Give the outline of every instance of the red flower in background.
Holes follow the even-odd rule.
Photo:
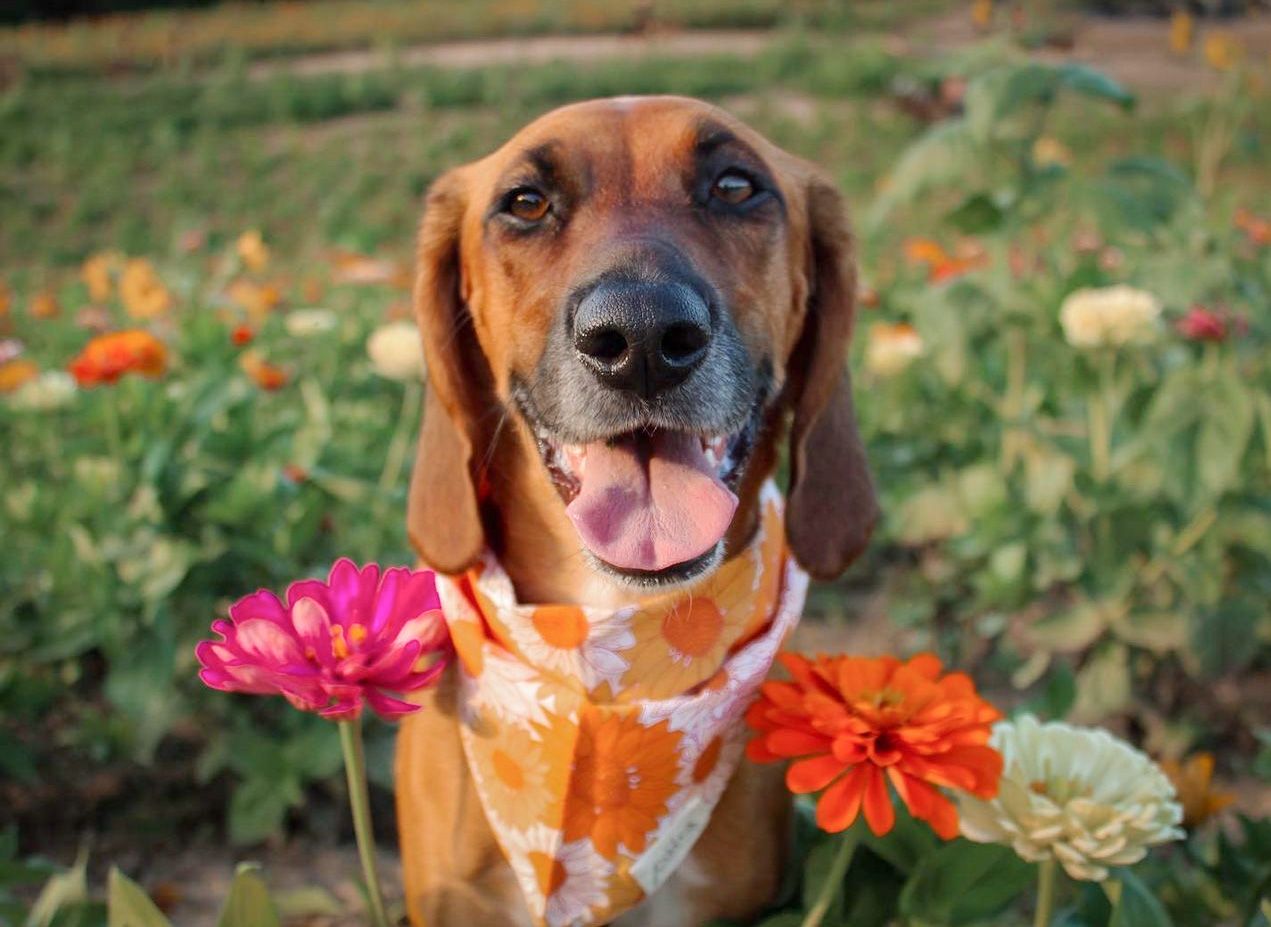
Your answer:
[[[255,339],[255,333],[251,326],[244,324],[239,324],[231,330],[230,337],[232,344],[239,347],[248,345]]]
[[[879,836],[892,830],[895,812],[887,788],[888,782],[915,818],[926,821],[943,840],[958,835],[958,810],[938,788],[958,789],[983,798],[995,797],[1003,765],[1002,756],[989,746],[992,725],[1002,715],[978,695],[970,678],[961,672],[942,675],[942,663],[932,654],[922,654],[905,662],[889,657],[871,659],[847,656],[809,658],[788,652],[780,658],[794,679],[763,684],[759,700],[749,710],[746,720],[757,733],[746,752],[756,763],[792,759],[785,781],[796,795],[824,790],[817,804],[817,825],[832,833],[851,827],[862,810],[870,829]]]
[[[163,342],[148,332],[140,330],[131,330],[103,335],[93,338],[69,365],[69,370],[81,387],[114,383],[130,372],[154,378],[162,375],[167,367],[168,352]]]
[[[928,269],[928,280],[932,283],[947,282],[971,271],[987,265],[988,258],[981,248],[970,243],[956,254],[952,254],[945,250],[943,246],[933,240],[924,238],[907,239],[903,246],[905,256],[911,264],[925,264]]]
[[[1175,322],[1175,326],[1180,335],[1189,340],[1204,342],[1220,342],[1226,340],[1233,332],[1239,335],[1245,332],[1247,324],[1243,319],[1233,316],[1230,312],[1223,310],[1211,310],[1199,305],[1193,305],[1186,314]]]
[[[229,608],[229,620],[214,621],[212,629],[221,639],[204,641],[196,647],[203,682],[213,689],[254,694],[282,694],[297,708],[337,720],[356,718],[365,704],[388,720],[416,711],[419,706],[395,697],[433,684],[450,658],[449,640],[432,572],[395,568],[383,571],[374,563],[360,569],[346,558],[333,564],[327,581],[305,580],[290,584],[285,603],[265,589],[243,598]]]

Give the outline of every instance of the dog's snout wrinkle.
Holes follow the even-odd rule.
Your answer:
[[[705,300],[689,286],[678,282],[631,280],[610,280],[593,287],[579,303],[573,317],[573,343],[580,360],[605,386],[649,399],[683,382],[704,360],[712,338],[711,313]]]

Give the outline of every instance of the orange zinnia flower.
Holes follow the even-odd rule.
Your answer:
[[[257,352],[253,350],[247,350],[240,356],[240,367],[259,388],[266,391],[275,391],[285,386],[289,378],[287,372],[281,368],[269,363]]]
[[[818,657],[813,660],[789,652],[780,658],[794,680],[764,683],[760,697],[747,713],[747,721],[759,735],[748,744],[747,755],[756,762],[796,759],[787,772],[787,786],[798,795],[825,790],[817,804],[817,824],[828,832],[841,832],[853,824],[862,808],[871,831],[882,836],[894,825],[894,809],[885,783],[889,782],[915,818],[927,821],[940,837],[951,840],[958,832],[957,808],[937,787],[958,789],[983,798],[995,797],[1003,766],[1001,755],[988,745],[992,724],[1003,716],[991,705],[979,697],[970,678],[961,672],[942,675],[942,662],[932,654],[922,654],[903,662],[895,658]]]
[[[1175,760],[1165,760],[1160,763],[1161,768],[1174,786],[1183,809],[1183,825],[1191,830],[1198,827],[1236,801],[1233,794],[1216,790],[1213,786],[1214,758],[1210,753],[1202,752],[1194,755],[1181,764]]]
[[[979,247],[968,247],[957,255],[951,254],[938,243],[930,239],[922,238],[913,238],[906,241],[903,246],[904,254],[911,264],[927,264],[929,282],[934,283],[946,282],[987,264],[987,257]]]
[[[116,382],[127,373],[136,373],[153,378],[163,374],[167,366],[167,349],[163,343],[148,332],[140,330],[130,330],[97,336],[91,340],[69,366],[70,371],[80,385],[85,387]]]
[[[231,332],[230,336],[232,344],[236,346],[244,346],[251,343],[254,339],[255,333],[251,327],[245,324],[241,324],[234,327]]]
[[[0,393],[14,392],[28,382],[36,378],[40,372],[37,365],[27,359],[14,359],[0,364]]]
[[[1234,217],[1234,225],[1242,231],[1250,242],[1258,246],[1271,245],[1271,221],[1260,217],[1246,209],[1238,208]]]

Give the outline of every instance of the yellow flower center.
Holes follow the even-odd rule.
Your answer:
[[[344,659],[348,657],[349,653],[349,648],[344,636],[344,630],[342,626],[338,625],[333,625],[330,631],[332,642],[332,651],[334,656],[338,659]]]

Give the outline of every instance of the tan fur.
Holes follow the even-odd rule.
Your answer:
[[[526,425],[507,409],[511,377],[533,371],[567,286],[604,264],[608,243],[639,235],[643,227],[673,238],[677,247],[725,296],[741,336],[754,354],[770,356],[779,397],[740,487],[741,504],[726,538],[726,556],[741,548],[755,528],[758,489],[776,466],[778,441],[791,418],[792,480],[786,527],[796,557],[811,573],[823,577],[838,574],[862,549],[878,512],[853,416],[845,366],[855,283],[851,238],[838,195],[817,171],[716,108],[680,97],[596,101],[560,109],[531,124],[495,154],[446,174],[430,192],[421,233],[416,301],[431,379],[408,515],[411,536],[425,563],[447,573],[464,570],[487,544],[494,549],[523,601],[617,605],[633,596],[629,588],[598,576],[586,562]],[[399,828],[409,914],[415,927],[507,927],[529,922],[518,888],[486,822],[462,754],[451,690],[443,686],[401,726],[396,764]],[[751,918],[770,901],[780,878],[791,812],[780,769],[742,763],[680,873],[614,927],[691,927],[713,918]],[[694,132],[704,119],[726,127],[760,157],[780,187],[787,215],[776,248],[742,229],[719,239],[694,218],[677,181],[694,152]],[[572,170],[590,178],[592,194],[562,237],[493,246],[482,225],[499,182],[529,148],[548,143],[559,147]]]

